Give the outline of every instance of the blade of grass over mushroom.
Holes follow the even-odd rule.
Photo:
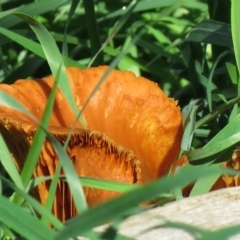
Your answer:
[[[34,137],[32,145],[29,151],[23,168],[21,174],[22,179],[25,187],[26,187],[31,177],[35,167],[38,161],[40,153],[41,152],[43,143],[45,139],[46,135],[45,131],[39,126]],[[48,99],[41,121],[42,126],[47,130],[48,126],[50,119],[53,107],[58,84],[58,77],[54,83],[54,84]]]
[[[13,229],[14,229],[14,231],[18,233],[26,239],[45,240],[53,239],[56,235],[56,232],[48,227],[43,225],[39,220],[31,215],[26,211],[8,200],[4,197],[0,195],[0,222],[2,222],[9,227]]]
[[[82,186],[87,187],[95,188],[105,190],[121,192],[127,192],[137,188],[139,188],[139,186],[137,185],[130,184],[112,181],[108,180],[92,178],[84,177],[79,177],[79,181],[81,182]],[[52,178],[51,176],[47,176],[45,177],[40,177],[30,180],[28,189],[30,189],[33,187],[37,186],[40,182],[51,180]],[[66,177],[64,176],[59,176],[59,179],[66,180]]]
[[[53,176],[49,189],[48,195],[44,206],[47,211],[51,212],[52,207],[54,202],[54,198],[56,194],[57,187],[59,178],[61,171],[61,165],[62,164],[58,163],[57,167]],[[41,221],[47,225],[48,223],[48,221],[46,217],[44,216],[42,216]]]
[[[64,161],[60,163],[62,165],[71,190],[76,207],[79,212],[86,210],[87,206],[83,190],[78,180],[78,176],[71,163],[69,158],[66,153],[64,155],[63,153],[67,145],[69,140],[66,141],[64,145],[64,150],[62,147],[56,140],[53,136],[48,134],[48,136],[53,143],[53,145],[55,141],[55,145],[59,158],[62,159],[64,158]],[[37,131],[34,137],[32,146],[27,157],[26,162],[22,171],[22,176],[26,176],[26,182],[30,181],[31,174],[33,171],[36,164],[33,160],[34,159],[38,160],[39,155],[41,151],[41,147],[46,136],[46,134],[43,130],[41,125]],[[54,103],[54,101],[61,74],[63,73],[60,72],[61,66],[60,66],[55,80],[54,85],[48,98],[48,102],[47,102],[41,122],[45,129],[47,129],[48,122],[49,122]],[[52,188],[52,192],[57,189]],[[69,135],[70,136],[71,132]]]
[[[132,45],[136,43],[140,37],[144,34],[145,30],[142,30],[136,35],[134,37],[128,45],[111,63],[108,68],[105,72],[101,77],[96,85],[87,99],[79,113],[78,117],[80,116],[82,115],[89,102],[93,96],[99,88],[106,78],[117,65],[121,59],[123,57],[127,54]],[[74,124],[73,125],[71,130],[66,141],[67,143],[70,139],[70,137],[77,123],[77,118]]]
[[[80,180],[83,186],[88,187],[101,189],[106,190],[122,192],[128,192],[139,187],[140,186],[135,185],[122,183],[118,182],[111,181],[100,179],[87,178],[81,177]]]
[[[83,191],[81,186],[78,180],[78,177],[70,161],[68,156],[60,144],[51,134],[47,132],[46,127],[33,116],[19,103],[13,98],[6,93],[0,89],[0,103],[3,105],[24,113],[30,117],[38,123],[39,127],[36,134],[35,134],[32,146],[30,149],[24,168],[21,175],[23,183],[26,187],[31,177],[34,168],[38,160],[39,152],[40,154],[42,144],[38,144],[43,142],[46,134],[51,141],[56,150],[65,171],[66,177],[69,183],[70,188],[72,192],[75,203],[78,210],[86,210],[87,206]],[[56,91],[57,83],[58,80],[56,79],[49,98],[44,115],[43,113],[44,122],[47,122],[48,118],[50,118],[49,111],[51,112],[49,108],[53,105],[54,99],[54,91]],[[20,203],[22,201],[17,194],[13,201]]]
[[[33,18],[25,14],[19,13],[13,13],[17,16],[25,20],[33,30],[37,36],[40,42],[47,60],[52,73],[55,77],[55,79],[58,71],[59,65],[59,63],[61,67],[60,70],[61,74],[59,76],[59,87],[65,96],[69,103],[72,109],[75,113],[77,118],[79,112],[73,97],[70,86],[69,84],[67,75],[62,56],[59,51],[57,46],[52,36],[51,35],[44,26]],[[79,119],[82,125],[86,128],[86,126],[80,114],[78,119]]]
[[[120,18],[113,28],[110,35],[109,36],[105,41],[102,46],[101,45],[98,51],[97,51],[95,55],[92,59],[88,65],[89,68],[95,60],[96,58],[101,52],[108,44],[114,37],[123,26],[129,18],[131,15],[131,14],[138,3],[137,1],[132,1],[129,5],[125,10],[125,14]]]
[[[87,205],[84,193],[79,180],[78,181],[78,176],[75,170],[73,165],[70,160],[65,150],[56,139],[56,138],[51,135],[53,134],[47,133],[48,139],[50,140],[56,151],[61,164],[63,167],[68,184],[76,206],[78,214],[80,211],[81,213],[85,211],[87,209]]]
[[[23,46],[25,48],[44,59],[46,58],[46,57],[40,44],[33,41],[12,31],[0,27],[0,33],[12,40]],[[83,68],[84,66],[77,62],[65,56],[63,56],[63,59],[66,66],[75,66],[79,68]]]
[[[168,177],[164,177],[139,188],[131,191],[117,198],[99,205],[93,207],[87,211],[76,217],[66,222],[66,227],[59,231],[59,232],[55,239],[61,240],[76,236],[83,234],[86,230],[91,229],[106,221],[122,216],[124,216],[131,208],[131,210],[139,204],[146,201],[172,190],[178,187],[183,187],[196,180],[200,177],[210,176],[214,174],[236,174],[236,171],[229,169],[201,169],[200,171],[197,169],[193,169],[193,171],[183,172],[185,173],[180,172],[174,176]]]
[[[4,90],[0,90],[0,101],[1,105],[8,107],[23,113],[34,119],[36,121],[38,121],[32,114],[28,112],[26,108],[25,108],[16,100],[11,96],[3,91]]]
[[[45,218],[47,222],[53,225],[56,229],[60,229],[63,227],[63,223],[55,217],[52,215],[51,211],[50,211],[43,206],[35,199],[30,195],[26,193],[19,188],[13,184],[7,179],[2,176],[0,176],[0,180],[1,179],[12,189],[20,195],[25,199],[27,203],[31,205],[38,213],[41,216]]]
[[[97,84],[89,96],[84,104],[82,109],[81,109],[80,113],[81,115],[84,111],[89,102],[92,97],[96,92],[99,88],[106,78],[110,73],[117,65],[121,58],[127,54],[133,43],[134,45],[143,34],[144,34],[145,30],[142,30],[136,35],[134,37],[125,49],[112,61],[108,68],[103,75],[99,80]],[[74,125],[75,126],[76,122]]]
[[[1,134],[0,135],[0,147],[1,145],[0,152],[0,161],[7,172],[11,178],[12,180],[16,185],[18,187],[23,190],[24,190],[24,186],[21,178],[19,174],[15,164],[14,163],[11,155],[7,147]]]

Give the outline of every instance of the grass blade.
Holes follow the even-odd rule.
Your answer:
[[[231,5],[231,24],[232,36],[234,51],[237,65],[238,69],[238,72],[240,72],[240,47],[239,43],[240,39],[239,33],[240,25],[240,17],[238,11],[238,10],[240,6],[240,2],[236,0],[232,0]]]
[[[35,209],[40,215],[40,216],[44,216],[48,223],[53,224],[51,225],[57,229],[59,229],[63,227],[63,223],[61,223],[58,219],[54,217],[50,211],[49,211],[44,207],[36,200],[31,196],[20,189],[5,178],[1,176],[0,177],[11,189],[12,189],[16,192],[23,197],[23,199]]]
[[[9,30],[0,27],[0,33],[4,35],[10,39],[16,42],[21,45],[26,49],[27,49],[37,55],[44,59],[46,59],[46,57],[40,44],[37,43],[27,38]],[[74,66],[79,68],[83,68],[84,66],[77,62],[65,56],[63,56],[63,58],[65,66]]]
[[[73,98],[66,71],[62,57],[54,40],[50,33],[47,30],[44,26],[37,21],[31,17],[25,14],[19,13],[13,13],[17,16],[25,20],[33,30],[36,34],[40,42],[47,60],[52,73],[55,77],[56,78],[59,66],[61,66],[60,70],[59,81],[59,87],[65,96],[68,101],[70,106],[77,116],[79,112],[75,102]],[[81,115],[80,117],[80,121],[83,126],[86,127],[84,122],[81,118]]]
[[[69,1],[67,0],[51,0],[50,2],[47,0],[41,0],[43,1],[33,2],[29,4],[25,4],[20,7],[16,9],[12,9],[16,12],[17,11],[27,14],[35,15],[42,14],[48,12],[52,10],[55,10],[62,5],[67,3]],[[13,16],[9,16],[1,20],[1,26],[5,28],[10,28],[24,20],[20,19],[22,18],[18,18]],[[7,11],[0,13],[0,17],[4,16],[10,14],[8,13],[13,11],[11,10],[12,11]]]
[[[46,136],[46,133],[39,127],[34,137],[33,141],[32,146],[29,151],[28,155],[21,173],[21,175],[24,185],[27,186],[29,181],[32,176],[32,174],[39,158],[39,157],[42,147],[44,141]],[[49,96],[47,104],[44,111],[43,116],[41,120],[42,125],[47,130],[48,126],[50,120],[52,109],[53,109],[54,101],[57,89],[58,80],[57,78]]]
[[[107,45],[113,38],[117,33],[123,26],[131,15],[131,14],[136,6],[138,2],[136,1],[132,1],[126,9],[126,11],[125,13],[119,20],[113,28],[111,33],[109,37],[108,37],[95,55],[92,59],[88,65],[89,66],[91,66],[95,60],[96,58],[100,53]]]
[[[52,239],[56,236],[56,232],[43,225],[37,218],[35,218],[23,209],[16,205],[8,201],[7,199],[0,195],[0,222],[2,222],[9,227],[13,229],[22,236],[27,239],[43,240],[47,240]]]
[[[100,36],[99,33],[96,18],[94,9],[95,9],[93,0],[83,0],[84,7],[85,11],[86,24],[91,45],[91,49],[92,57],[94,57],[94,55],[98,53],[98,52],[101,48],[101,41],[99,37]],[[92,65],[94,66],[103,65],[104,61],[103,60],[103,56],[102,52],[99,52]]]
[[[86,177],[79,177],[79,181],[81,182],[82,186],[106,190],[121,192],[126,192],[130,191],[139,187],[138,185],[129,184],[125,183],[117,182],[103,179],[99,179]],[[36,186],[40,183],[44,181],[52,180],[53,177],[51,176],[46,176],[42,177],[34,178],[34,179],[30,181],[29,186],[31,188]],[[60,179],[62,180],[66,180],[66,177],[60,175],[59,178]]]
[[[231,5],[231,24],[232,36],[234,51],[236,61],[238,70],[237,87],[237,92],[239,97],[240,95],[240,43],[239,45],[240,39],[239,31],[240,27],[240,17],[238,11],[238,10],[240,7],[240,2],[236,0],[232,0]],[[238,104],[238,114],[240,111],[240,107]]]
[[[54,174],[53,178],[49,178],[52,179],[49,189],[49,192],[45,203],[44,208],[50,212],[51,212],[52,207],[54,202],[54,196],[55,198],[58,183],[61,170],[61,165],[59,162],[58,164]],[[42,216],[42,217],[41,221],[47,225],[48,223],[48,222],[45,216]]]
[[[203,43],[209,43],[215,45],[230,47],[232,47],[232,39],[230,25],[228,24],[223,23],[211,20],[207,20],[201,22],[194,28],[190,31],[185,41],[189,41]]]
[[[11,178],[12,180],[16,185],[18,187],[23,190],[24,188],[24,186],[21,178],[15,164],[14,163],[12,159],[12,157],[7,147],[1,134],[0,135],[0,147],[1,145],[0,152],[0,161],[2,164],[4,168],[7,172]]]
[[[70,11],[69,11],[67,20],[65,28],[63,37],[62,54],[66,56],[68,56],[68,52],[67,39],[67,33],[68,27],[72,17],[73,16],[76,9],[79,3],[79,0],[72,0]]]

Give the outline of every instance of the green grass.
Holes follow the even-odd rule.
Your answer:
[[[236,174],[236,171],[218,169],[219,163],[228,160],[240,141],[238,130],[240,124],[239,109],[240,95],[239,72],[240,54],[238,29],[240,25],[238,0],[226,1],[178,0],[146,0],[136,1],[124,0],[120,1],[102,0],[71,1],[63,0],[16,1],[4,0],[0,4],[0,82],[11,83],[20,78],[40,78],[52,73],[57,79],[27,158],[23,171],[18,172],[4,141],[0,134],[0,160],[2,168],[0,172],[0,238],[5,239],[21,236],[26,239],[64,239],[79,235],[88,236],[92,239],[102,238],[91,229],[109,220],[115,229],[125,217],[144,210],[136,204],[162,196],[164,203],[173,198],[182,198],[177,190],[195,181],[191,195],[198,195],[209,191],[214,183],[223,173]],[[191,162],[175,176],[166,176],[142,187],[78,177],[64,149],[59,143],[47,130],[57,86],[62,90],[78,119],[84,123],[72,97],[64,66],[75,66],[82,68],[103,64],[110,65],[108,69],[99,81],[85,106],[113,68],[132,70],[137,75],[142,75],[158,83],[168,95],[178,100],[185,120],[181,152],[185,152]],[[31,179],[33,170],[38,160],[42,144],[47,135],[60,157],[60,164],[53,178],[46,206],[41,206],[29,193],[31,187],[50,178]],[[69,182],[79,215],[63,224],[50,213],[56,189],[57,181],[60,177]],[[103,189],[113,189],[126,193],[118,198],[95,207],[88,209],[81,186],[88,186]],[[235,226],[213,232],[182,224],[167,222],[164,226],[182,228],[194,235],[201,234],[203,239],[217,239],[221,236],[230,236],[240,232]],[[10,107],[29,114],[20,104],[6,94],[0,91],[0,104]],[[60,176],[60,167],[64,169],[65,177]],[[117,235],[119,240],[125,237]],[[50,229],[49,224],[56,228]]]

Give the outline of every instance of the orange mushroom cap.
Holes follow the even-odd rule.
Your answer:
[[[182,116],[176,101],[167,97],[155,83],[143,77],[136,77],[132,72],[113,70],[93,96],[84,111],[82,116],[85,121],[88,130],[83,130],[83,127],[79,121],[73,135],[78,139],[85,135],[100,139],[100,142],[111,142],[110,146],[115,149],[109,159],[104,158],[110,154],[104,150],[99,150],[93,153],[87,148],[82,148],[73,141],[68,154],[72,159],[78,173],[83,176],[96,177],[109,179],[109,175],[104,168],[116,169],[114,180],[124,181],[132,183],[145,183],[161,176],[166,173],[177,156],[180,148],[182,133]],[[13,85],[0,84],[0,88],[11,95],[21,103],[40,120],[55,78],[50,76],[38,81],[28,80],[18,80]],[[85,102],[107,69],[105,66],[81,70],[74,68],[67,68],[68,77],[74,99],[79,110],[83,108]],[[48,129],[60,140],[65,138],[76,118],[62,92],[58,90]],[[10,123],[14,130],[19,129],[25,134],[27,139],[30,139],[29,129],[34,129],[33,134],[37,127],[33,121],[23,114],[0,105],[0,127],[9,133],[9,128],[6,123]],[[45,165],[55,165],[50,161],[55,161],[54,150],[48,151],[43,146],[42,159],[46,158],[50,159]],[[89,204],[95,204],[103,199],[87,195]],[[119,151],[124,153],[120,159],[116,161]],[[122,170],[118,171],[119,166],[122,166]],[[96,150],[98,144],[93,144]],[[126,159],[131,159],[131,165]],[[15,155],[15,162],[19,161]],[[16,124],[21,126],[16,129]],[[28,146],[32,141],[28,140]],[[86,157],[89,153],[92,157]],[[93,163],[89,160],[94,158]]]

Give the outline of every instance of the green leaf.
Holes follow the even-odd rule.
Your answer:
[[[215,144],[212,144],[201,149],[197,149],[192,151],[186,152],[186,155],[190,162],[194,162],[192,161],[197,160],[203,159],[216,154],[220,154],[221,152],[221,151],[225,150],[234,145],[240,142],[240,133],[237,133],[225,138],[224,140],[215,142]]]
[[[236,66],[230,62],[226,62],[225,64],[229,75],[233,84],[237,84],[238,75],[238,71]]]
[[[207,156],[213,156],[212,157],[208,159],[208,161],[200,166],[196,166],[195,168],[200,169],[204,169],[209,168],[210,164],[216,159],[216,156],[211,155],[217,154],[218,158],[219,157],[225,152],[220,153],[225,149],[227,150],[227,149],[240,141],[239,137],[238,132],[240,132],[240,114],[238,114],[238,116],[233,119],[229,124],[210,140],[204,147],[204,148],[191,151],[187,152],[186,154],[189,159],[190,162],[196,160],[197,160],[209,157]],[[198,179],[193,188],[190,195],[193,196],[193,195],[197,195],[205,193],[209,191],[220,175],[217,175],[210,180],[212,181],[208,181],[208,184],[206,184],[206,180],[202,179]],[[214,164],[216,168],[218,167],[219,163],[215,163],[217,164]],[[225,160],[227,159],[226,157]]]
[[[21,189],[23,190],[24,188],[24,186],[21,178],[15,164],[14,163],[11,155],[7,147],[1,134],[0,135],[0,147],[1,145],[0,152],[0,161],[2,164],[4,168],[7,172],[11,178],[14,183]]]
[[[85,14],[86,24],[88,32],[89,38],[91,45],[91,49],[92,57],[96,56],[93,63],[91,64],[94,66],[103,65],[103,55],[101,51],[99,51],[101,48],[101,42],[96,19],[95,8],[95,4],[93,0],[83,0],[84,10],[85,8]]]
[[[76,11],[77,7],[79,3],[79,0],[72,0],[71,5],[71,7],[69,11],[67,21],[65,27],[63,38],[62,53],[63,55],[68,56],[68,52],[67,39],[68,35],[67,33],[68,27],[73,16],[75,11]]]
[[[1,20],[1,26],[5,28],[10,28],[19,23],[23,20],[21,19],[8,14],[16,11],[34,16],[35,15],[42,14],[56,9],[64,4],[68,3],[68,0],[50,0],[52,1],[44,0],[40,0],[42,1],[34,2],[33,2],[29,4],[25,4],[16,9],[15,8],[9,11],[5,11],[0,13],[0,18],[5,16],[8,15],[10,15]]]
[[[134,10],[133,12],[145,11],[158,8],[170,6],[175,4],[178,3],[179,0],[160,0],[162,1],[156,0],[150,0],[152,1],[146,0],[142,0],[141,2],[140,0],[137,6]],[[115,11],[102,18],[98,19],[98,21],[100,21],[112,18],[117,17],[121,15],[125,14],[126,10],[126,8],[122,8],[120,9]]]
[[[85,177],[79,177],[79,181],[81,182],[82,186],[106,190],[121,192],[127,192],[139,187],[138,185],[129,184],[125,183],[117,182],[108,180],[100,179]],[[44,181],[52,180],[53,177],[51,176],[43,176],[45,177],[40,177],[32,179],[29,183],[29,187],[34,187],[38,185],[40,183]],[[59,179],[63,180],[67,180],[65,176],[59,176]]]
[[[183,121],[184,128],[184,132],[182,140],[181,149],[185,151],[190,150],[191,145],[194,133],[196,120],[196,114],[199,106],[197,105],[199,101],[197,100],[190,103],[190,104],[183,109],[182,113],[184,122]]]
[[[239,43],[240,39],[239,31],[240,27],[240,17],[238,11],[238,10],[240,6],[240,2],[237,0],[232,0],[231,5],[231,24],[232,36],[234,51],[237,64],[238,71],[240,74],[240,47]]]
[[[56,236],[56,232],[48,227],[43,225],[37,218],[35,218],[23,209],[11,202],[7,199],[0,195],[0,221],[18,233],[26,239],[43,240],[47,240],[52,239]]]
[[[134,0],[129,5],[125,10],[126,10],[124,15],[119,19],[112,29],[110,34],[103,44],[99,49],[97,52],[95,48],[95,55],[92,59],[88,65],[89,66],[91,66],[93,62],[94,62],[96,58],[101,52],[108,44],[120,30],[124,25],[127,21],[131,15],[131,14],[136,6],[138,2]],[[93,42],[92,44],[94,44]],[[90,32],[90,29],[89,30]]]
[[[42,48],[41,45],[27,38],[12,31],[0,27],[0,33],[4,35],[10,39],[16,42],[21,45],[26,49],[27,49],[35,54],[40,57],[44,59],[46,59],[46,57]],[[74,66],[79,68],[83,68],[83,65],[65,56],[63,56],[64,64],[67,66]]]
[[[53,177],[49,178],[52,179],[49,189],[48,195],[44,206],[46,210],[51,211],[54,201],[58,184],[59,178],[61,171],[61,165],[59,162],[58,164]],[[41,221],[47,225],[48,223],[47,218],[46,220],[45,216],[42,216],[42,217]],[[36,184],[36,181],[35,182]]]
[[[15,191],[17,193],[22,196],[22,198],[36,210],[40,216],[44,217],[48,223],[55,227],[55,228],[59,229],[63,227],[63,223],[60,222],[57,218],[52,215],[51,211],[48,210],[43,206],[35,199],[27,193],[23,191],[19,188],[13,184],[7,179],[2,176],[0,176],[0,180],[1,178],[7,185],[9,187]],[[21,209],[21,207],[18,208]]]
[[[190,41],[202,43],[210,43],[216,45],[224,46],[232,48],[231,47],[233,46],[232,43],[231,28],[229,24],[224,23],[211,20],[207,20],[201,22],[194,28],[190,31],[185,41]]]
[[[205,232],[202,237],[201,239],[203,240],[214,239],[231,239],[229,238],[233,239],[237,236],[233,236],[240,233],[239,224],[238,224],[234,226],[224,227],[218,230],[213,231],[209,232]]]
[[[224,112],[230,108],[235,104],[239,102],[240,102],[240,97],[236,97],[238,98],[235,98],[227,102],[222,104],[213,110],[214,111],[208,114],[204,117],[198,121],[196,123],[195,129],[199,128],[200,127],[209,122],[220,114]]]
[[[46,135],[45,131],[41,128],[39,127],[35,135],[32,143],[32,147],[29,150],[28,155],[21,173],[21,177],[24,185],[26,187],[31,177],[39,158]],[[54,101],[56,93],[58,81],[58,78],[55,82],[51,92],[41,120],[41,125],[47,130],[50,119],[52,110],[53,109]],[[19,203],[20,199],[18,197],[14,197],[14,202]]]

